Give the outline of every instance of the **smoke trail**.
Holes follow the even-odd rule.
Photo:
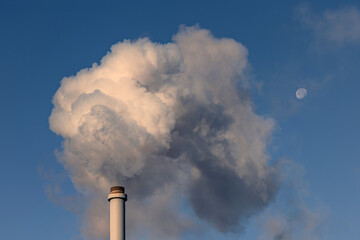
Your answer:
[[[171,43],[165,44],[154,43],[146,38],[135,41],[126,40],[111,47],[111,51],[97,64],[88,69],[81,70],[74,76],[64,78],[53,99],[54,108],[49,119],[51,130],[64,138],[62,155],[59,159],[69,173],[76,189],[92,199],[85,217],[85,233],[88,237],[106,238],[108,233],[107,203],[105,197],[110,185],[119,184],[125,185],[129,195],[128,210],[128,232],[131,239],[145,234],[150,239],[179,239],[181,235],[198,228],[198,223],[205,222],[221,232],[237,232],[241,230],[246,219],[266,206],[273,198],[277,190],[276,172],[268,163],[266,149],[274,124],[272,119],[266,119],[254,113],[250,99],[240,90],[248,85],[243,74],[247,66],[247,49],[232,39],[216,39],[206,30],[195,27],[182,27]]]
[[[321,203],[314,204],[311,206],[306,203],[309,199],[307,185],[304,179],[305,169],[300,165],[286,158],[278,160],[277,166],[281,180],[281,189],[278,193],[276,201],[264,211],[260,215],[257,219],[260,227],[261,234],[258,239],[261,240],[312,240],[327,239],[324,236],[324,232],[326,225],[326,220],[328,213],[327,207]]]

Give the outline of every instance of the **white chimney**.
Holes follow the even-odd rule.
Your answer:
[[[108,196],[108,200],[110,203],[110,240],[125,240],[125,202],[127,199],[127,195],[125,194],[124,187],[120,186],[114,186],[110,188],[110,193]]]

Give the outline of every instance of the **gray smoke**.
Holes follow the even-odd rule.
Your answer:
[[[248,218],[267,206],[277,192],[277,172],[269,165],[266,150],[274,125],[273,120],[259,116],[253,110],[252,102],[243,90],[249,85],[243,73],[248,64],[246,47],[231,39],[216,39],[206,30],[195,27],[182,27],[171,43],[163,44],[155,43],[146,38],[133,41],[126,40],[112,46],[110,52],[97,64],[88,69],[81,70],[74,76],[64,78],[53,100],[54,107],[49,120],[51,130],[64,138],[62,155],[59,159],[69,173],[76,189],[90,199],[84,220],[84,234],[89,238],[106,238],[108,234],[108,204],[106,198],[110,186],[120,184],[125,186],[130,200],[127,204],[128,236],[133,240],[145,235],[147,239],[179,239],[184,234],[199,229],[200,223],[204,222],[221,232],[240,232]]]
[[[259,237],[259,240],[314,240],[327,239],[324,236],[324,230],[326,219],[328,212],[327,208],[321,203],[314,204],[311,206],[305,203],[309,198],[308,193],[307,184],[304,180],[304,168],[300,165],[288,159],[284,158],[279,160],[277,165],[279,170],[282,186],[277,196],[277,200],[272,205],[272,206],[263,211],[257,219],[259,221],[260,229],[262,233]]]

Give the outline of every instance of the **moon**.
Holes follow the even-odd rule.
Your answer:
[[[298,90],[297,88],[296,94],[296,98],[298,99],[302,99],[306,97],[307,95],[307,90],[304,88],[299,88]]]

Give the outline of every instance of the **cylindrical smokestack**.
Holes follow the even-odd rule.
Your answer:
[[[125,202],[127,199],[127,194],[126,196],[124,187],[120,186],[114,186],[110,188],[110,193],[108,196],[108,200],[110,203],[110,240],[125,240]]]

